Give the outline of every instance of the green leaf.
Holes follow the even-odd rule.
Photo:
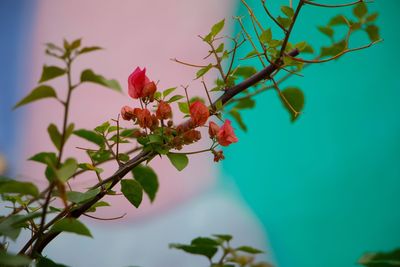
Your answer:
[[[122,181],[121,179],[121,191],[128,201],[132,204],[137,208],[139,207],[142,201],[143,193],[143,189],[141,185],[138,181],[134,180],[123,179]]]
[[[92,46],[90,47],[84,47],[80,50],[79,50],[78,54],[82,54],[91,52],[99,50],[100,50],[104,49],[98,46]]]
[[[223,29],[225,21],[225,19],[224,19],[213,25],[210,32],[204,39],[207,42],[211,42],[218,33]]]
[[[58,221],[53,225],[49,231],[50,232],[54,233],[61,232],[68,232],[90,237],[92,237],[92,236],[88,228],[81,222],[76,219],[72,218],[65,218]]]
[[[70,267],[68,266],[62,264],[56,263],[48,258],[44,257],[40,257],[37,263],[36,267]]]
[[[369,25],[366,27],[366,31],[369,37],[369,38],[372,42],[376,41],[380,39],[379,30],[379,28],[375,25]]]
[[[302,91],[298,88],[294,87],[289,87],[281,91],[282,96],[280,97],[285,97],[286,101],[285,100],[281,98],[281,100],[283,104],[290,114],[291,116],[291,120],[294,121],[297,119],[299,114],[302,110],[304,106],[304,95]],[[295,112],[290,108],[286,102],[287,101],[296,112]]]
[[[164,99],[166,97],[177,89],[177,87],[173,87],[171,88],[165,89],[162,94],[163,94]]]
[[[213,66],[211,63],[205,67],[202,68],[196,72],[196,79],[200,78],[201,77],[207,73]]]
[[[367,16],[366,21],[367,22],[372,22],[376,20],[379,14],[376,12],[374,13],[373,13]]]
[[[184,96],[180,95],[175,95],[173,96],[166,102],[171,103],[172,103],[181,99],[185,98]]]
[[[55,153],[53,152],[41,152],[37,154],[28,159],[29,160],[39,162],[47,165],[48,160],[54,164],[56,164],[57,160],[57,157]]]
[[[169,246],[170,248],[179,249],[191,254],[200,255],[205,256],[210,259],[215,255],[218,250],[218,247],[219,243],[213,239],[200,237],[193,240],[192,241],[190,245],[182,244],[170,244]]]
[[[55,66],[48,66],[44,65],[43,68],[41,78],[40,77],[39,83],[43,83],[44,82],[66,74],[66,70],[62,68]]]
[[[365,3],[360,3],[356,5],[353,10],[353,13],[357,18],[362,19],[367,13],[368,12],[367,7]]]
[[[325,26],[318,26],[318,30],[322,33],[332,38],[334,34],[334,30],[332,28]]]
[[[227,235],[215,234],[212,236],[214,236],[224,241],[228,241],[227,242],[231,241],[233,237],[232,235]]]
[[[70,45],[69,49],[70,48],[72,50],[79,48],[81,44],[81,38],[74,40]]]
[[[108,131],[109,126],[110,128],[110,123],[107,121],[105,122],[99,126],[98,126],[94,129],[96,132],[104,134],[107,129]]]
[[[47,129],[47,130],[52,141],[55,146],[59,151],[61,146],[61,141],[62,137],[55,124],[50,124]]]
[[[368,253],[365,254],[359,259],[358,263],[365,266],[370,267],[396,267],[400,266],[400,250],[399,248],[390,252]]]
[[[58,177],[61,181],[65,182],[69,179],[75,174],[76,170],[78,167],[77,161],[73,158],[68,158],[59,170],[57,171]]]
[[[35,197],[39,196],[39,191],[38,189],[33,183],[29,182],[23,182],[9,179],[11,180],[3,181],[0,184],[0,194],[4,193],[8,193],[8,194],[12,193],[24,195],[30,195]]]
[[[236,109],[232,109],[229,113],[234,119],[238,124],[240,128],[244,131],[247,131],[247,127],[244,123],[242,118],[240,114]]]
[[[87,211],[88,212],[95,212],[98,207],[103,207],[110,206],[110,204],[104,201],[100,201],[98,202],[97,202],[90,207]]]
[[[280,16],[279,17],[278,15],[277,20],[280,24],[282,26],[286,29],[288,29],[291,24],[291,19],[289,18],[284,18]]]
[[[334,17],[330,20],[330,21],[328,25],[331,26],[343,25],[347,25],[347,21],[345,17],[342,15],[338,15]]]
[[[294,14],[294,10],[291,7],[287,6],[281,6],[281,10],[287,17],[291,19],[292,18]]]
[[[189,114],[189,110],[188,103],[186,102],[178,102],[178,106],[180,111],[185,114]]]
[[[217,246],[220,244],[217,241],[211,238],[205,237],[197,237],[191,241],[191,245],[200,246]]]
[[[159,186],[157,175],[154,171],[153,169],[148,166],[141,165],[137,165],[132,171],[134,177],[141,185],[143,189],[148,196],[151,202],[153,202],[156,196]]]
[[[122,92],[122,89],[118,81],[114,80],[115,79],[109,80],[100,75],[96,74],[91,70],[89,69],[85,69],[81,74],[81,82],[90,82],[98,84],[114,90],[120,92]]]
[[[189,161],[187,156],[185,154],[169,153],[168,152],[167,156],[171,162],[178,171],[182,171],[188,164]]]
[[[13,108],[14,109],[15,109],[23,105],[39,100],[45,98],[57,98],[56,92],[55,91],[52,87],[45,85],[40,85],[34,89],[25,97],[16,104]]]
[[[265,30],[261,33],[260,37],[260,41],[263,43],[269,43],[272,39],[272,32],[270,28],[269,28]]]
[[[101,147],[102,146],[104,145],[104,141],[105,142],[103,137],[97,133],[96,132],[84,129],[80,129],[75,131],[74,130],[73,134],[82,138],[95,144],[96,144]]]
[[[15,241],[18,237],[21,231],[21,227],[26,227],[26,221],[33,219],[34,219],[41,216],[41,212],[39,212],[33,213],[33,212],[26,215],[11,215],[10,217],[6,218],[0,218],[0,235],[3,235],[8,237]]]
[[[255,67],[249,66],[240,66],[235,69],[234,75],[240,76],[245,79],[249,78],[250,77],[256,73],[257,73],[257,71]]]
[[[28,257],[27,256],[19,255],[8,254],[8,253],[4,251],[0,251],[0,266],[1,266],[17,267],[26,266],[30,264],[32,260]]]
[[[342,41],[335,43],[332,46],[328,47],[322,47],[321,50],[321,57],[330,56],[335,56],[337,55],[346,49],[346,44],[345,40],[342,40]]]
[[[100,191],[100,190],[98,187],[97,189],[93,189],[83,193],[81,192],[73,191],[69,191],[67,192],[67,196],[68,200],[74,203],[78,204],[83,203],[95,197]]]
[[[241,100],[240,100],[235,107],[237,109],[250,109],[255,107],[255,101],[253,99],[249,98],[245,98]]]
[[[236,251],[240,251],[252,254],[257,254],[262,253],[264,252],[260,250],[249,246],[241,246],[235,249]]]

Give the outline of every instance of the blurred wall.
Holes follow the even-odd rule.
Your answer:
[[[283,86],[300,86],[306,95],[304,114],[294,124],[290,123],[289,116],[273,90],[258,96],[255,110],[245,112],[244,119],[249,129],[248,133],[239,133],[240,142],[228,148],[226,153],[227,157],[223,164],[223,172],[226,180],[234,179],[246,201],[261,219],[268,234],[280,267],[338,267],[353,266],[360,255],[367,251],[390,250],[400,246],[400,141],[400,125],[399,112],[400,84],[398,63],[400,56],[397,52],[399,39],[398,28],[398,13],[400,2],[395,0],[386,0],[368,4],[370,10],[379,12],[378,22],[384,42],[369,49],[349,54],[334,62],[307,67],[304,72],[305,77],[292,77]],[[315,25],[326,25],[330,18],[338,13],[349,14],[348,9],[327,9],[307,6],[302,9],[300,19],[294,29],[293,41],[310,40],[314,43],[328,45],[330,40],[318,32]],[[288,4],[288,1],[266,1],[270,8],[277,16],[280,4]],[[357,34],[353,40],[355,45],[369,42],[364,34]],[[257,0],[249,1],[259,16],[265,15]],[[248,15],[242,6],[236,15]],[[329,3],[333,1],[317,1]]]

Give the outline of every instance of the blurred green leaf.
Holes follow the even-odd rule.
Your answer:
[[[196,79],[200,78],[201,77],[207,73],[213,66],[211,63],[205,67],[202,68],[196,72]]]
[[[367,13],[368,12],[367,7],[365,3],[360,3],[356,5],[353,10],[353,13],[357,18],[362,19]]]
[[[16,255],[10,254],[4,251],[0,251],[0,266],[19,267],[26,266],[30,264],[32,260],[29,257],[21,255]]]
[[[400,266],[400,249],[396,249],[390,252],[368,253],[362,256],[359,260],[359,264],[369,267],[396,267]]]
[[[229,113],[234,119],[238,124],[240,128],[244,131],[247,131],[247,127],[243,121],[243,120],[240,114],[236,109],[233,109],[229,111]]]
[[[78,204],[83,203],[91,199],[97,195],[100,191],[100,189],[96,188],[83,193],[81,192],[73,191],[69,191],[67,192],[67,196],[68,200],[74,203]]]
[[[53,152],[41,152],[37,154],[36,154],[27,160],[29,160],[39,162],[47,165],[48,160],[54,164],[56,164],[57,160],[57,157],[55,153]]]
[[[62,264],[56,263],[48,258],[44,257],[40,257],[37,263],[36,267],[70,267],[68,266]]]
[[[118,81],[114,80],[115,79],[109,80],[98,74],[95,74],[92,70],[88,69],[85,69],[81,74],[81,82],[90,82],[98,84],[114,90],[120,92],[122,92],[122,89]]]
[[[292,18],[294,14],[294,10],[291,7],[287,6],[281,6],[281,10],[287,17],[291,19]]]
[[[37,187],[33,183],[29,182],[23,182],[10,179],[6,180],[2,180],[0,184],[0,194],[5,193],[12,193],[24,195],[30,195],[35,197],[39,196],[39,191]]]
[[[252,254],[259,254],[264,252],[260,250],[249,246],[241,246],[239,247],[234,250],[239,251],[240,251]]]
[[[178,171],[182,171],[188,164],[189,161],[187,156],[184,154],[172,153],[168,153],[167,156],[173,165]]]
[[[379,40],[380,38],[379,32],[379,28],[375,25],[369,25],[366,27],[366,31],[369,37],[369,38],[372,42],[375,41]]]
[[[79,50],[78,54],[82,54],[91,52],[103,49],[104,48],[102,48],[98,46],[92,46],[90,47],[84,47],[80,50]]]
[[[48,126],[47,130],[50,137],[50,138],[57,149],[60,150],[61,145],[61,141],[62,137],[59,131],[58,130],[56,125],[52,123]]]
[[[61,168],[57,171],[58,177],[61,181],[65,182],[71,178],[75,173],[78,167],[77,161],[73,158],[68,158],[64,163]]]
[[[302,91],[298,88],[294,87],[289,87],[281,91],[281,93],[283,96],[290,104],[295,111],[299,113],[301,112],[304,106],[304,95]],[[283,104],[290,114],[291,116],[291,120],[294,121],[298,118],[298,114],[295,113],[288,105],[284,99],[281,99]]]
[[[50,66],[44,65],[43,68],[41,77],[39,81],[39,83],[43,83],[44,82],[66,74],[66,70],[62,68],[55,66]]]
[[[25,97],[16,104],[13,108],[14,109],[15,109],[23,105],[39,100],[45,98],[57,98],[56,92],[55,91],[52,87],[45,85],[40,85],[34,89]]]
[[[331,38],[332,38],[334,34],[334,30],[331,28],[327,26],[318,26],[318,30],[322,33],[326,35]]]

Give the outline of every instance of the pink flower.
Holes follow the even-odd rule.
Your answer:
[[[172,110],[169,104],[166,102],[162,100],[159,103],[156,113],[158,119],[167,119],[172,117]]]
[[[210,120],[209,127],[209,132],[210,138],[214,138],[217,135],[220,128],[217,124],[211,121]]]
[[[143,97],[143,88],[144,88],[146,84],[150,83],[149,79],[146,75],[146,70],[144,67],[142,71],[138,66],[130,75],[128,79],[128,93],[131,97],[135,99]]]
[[[127,106],[123,106],[121,109],[121,115],[124,120],[128,120],[128,121],[132,119],[133,117],[134,119],[134,111],[131,107]]]
[[[230,120],[227,119],[224,123],[219,130],[217,134],[217,140],[219,144],[223,146],[227,146],[231,144],[231,143],[235,143],[238,142],[238,138],[235,136]]]
[[[200,126],[204,125],[207,121],[209,116],[210,116],[209,110],[202,102],[197,100],[191,104],[189,109],[190,111],[190,115],[192,120],[195,125],[196,126]]]

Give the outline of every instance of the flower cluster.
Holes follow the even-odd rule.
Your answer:
[[[121,115],[124,120],[130,121],[139,126],[140,130],[135,132],[135,137],[145,138],[151,135],[155,140],[154,136],[158,136],[161,144],[166,150],[175,149],[180,150],[186,145],[199,141],[201,138],[201,133],[197,128],[205,126],[210,116],[210,110],[202,101],[196,100],[189,104],[189,99],[187,99],[189,110],[190,120],[175,127],[172,118],[172,109],[169,102],[162,99],[156,95],[157,89],[157,85],[146,76],[146,69],[137,67],[131,74],[128,79],[128,93],[134,99],[139,99],[142,108],[134,108],[127,106],[123,106],[121,110]],[[233,129],[229,120],[226,120],[220,128],[215,122],[209,121],[209,136],[213,141],[213,145],[210,150],[214,156],[214,161],[218,161],[224,159],[223,151],[215,151],[216,145],[227,146],[238,141]],[[156,108],[153,112],[148,109],[148,105],[156,101]],[[143,139],[143,145],[146,145],[146,140],[154,145],[154,142],[149,139]]]

